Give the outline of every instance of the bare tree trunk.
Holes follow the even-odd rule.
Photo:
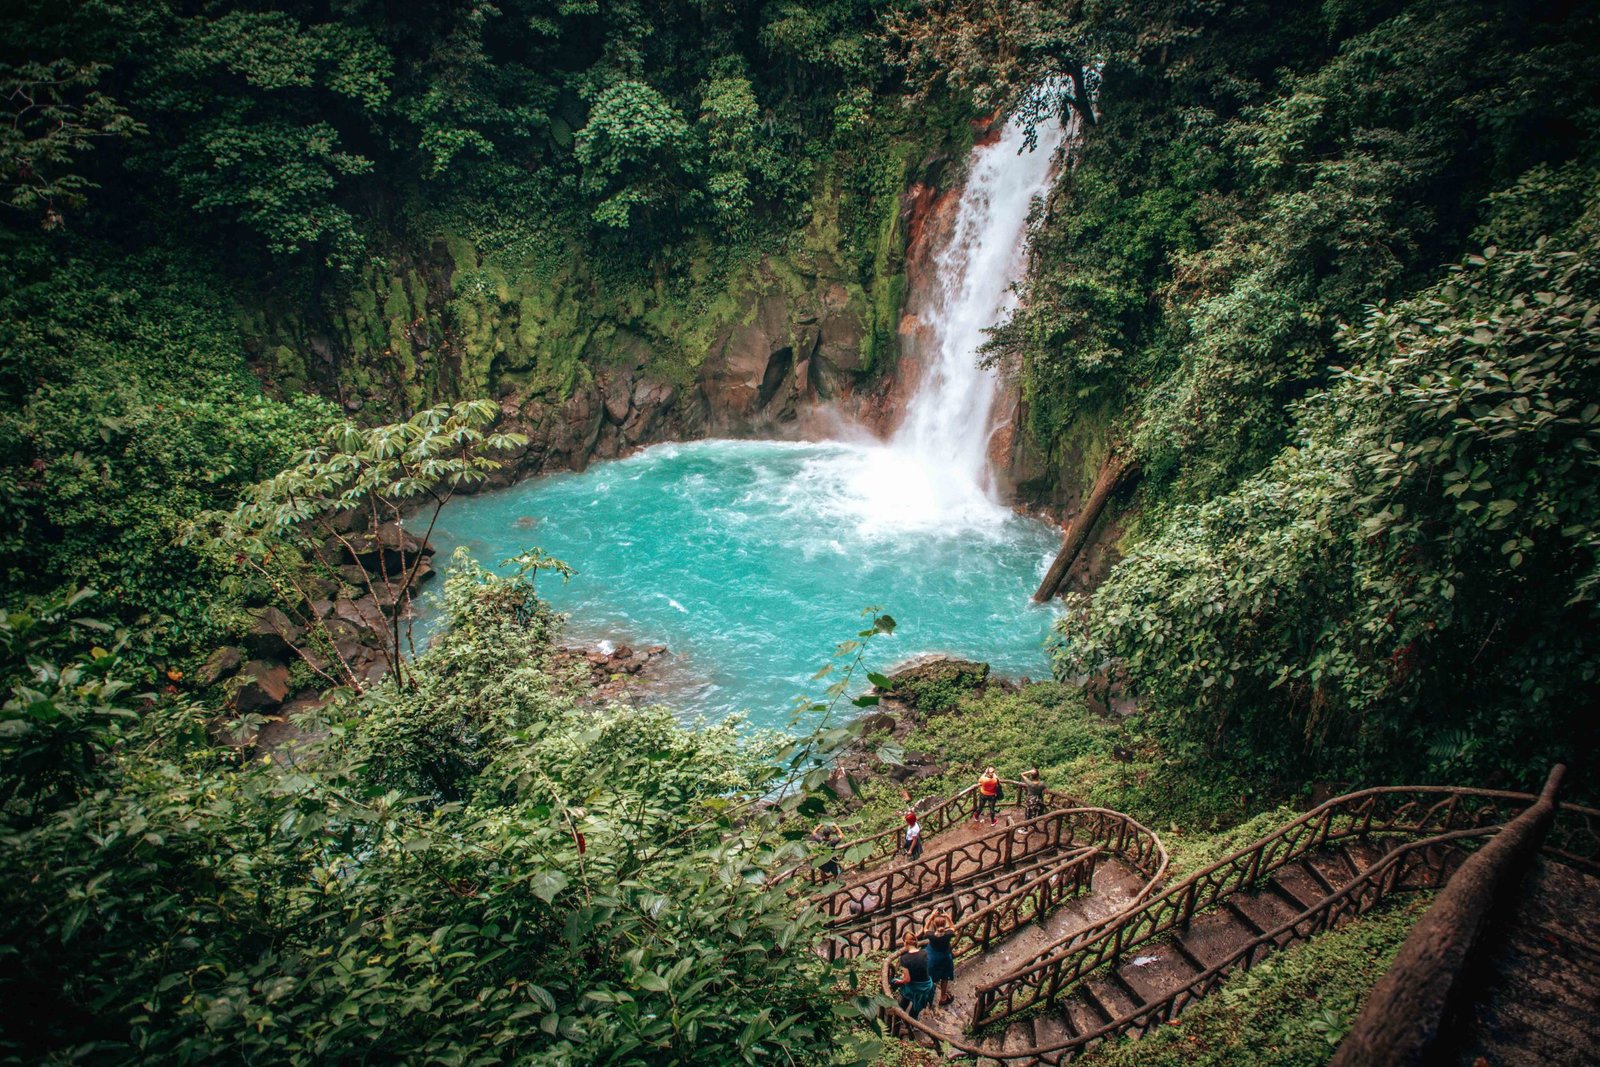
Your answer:
[[[1067,526],[1061,547],[1044,579],[1031,599],[1042,604],[1055,596],[1068,571],[1082,550],[1107,503],[1115,491],[1129,478],[1136,475],[1138,468],[1137,462],[1127,460],[1113,452],[1108,454],[1102,465],[1092,488],[1079,511]]]
[[[1069,98],[1071,105],[1079,114],[1085,126],[1093,127],[1098,124],[1088,87],[1086,71],[1082,64],[1074,63],[1069,68],[1068,72],[1073,88],[1072,94]]]

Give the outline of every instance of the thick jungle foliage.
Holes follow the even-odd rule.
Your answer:
[[[1600,41],[1600,19],[1586,6],[1538,17],[1523,5],[1431,0],[1403,5],[1179,5],[1144,22],[1132,6],[1111,5],[1085,14],[1080,29],[1102,48],[1105,85],[1100,123],[1083,141],[1037,235],[1024,310],[999,335],[995,349],[1020,361],[1033,431],[1049,444],[1077,419],[1110,415],[1158,489],[1200,500],[1260,468],[1288,438],[1292,402],[1328,381],[1335,332],[1375,301],[1400,297],[1473,248],[1471,234],[1487,217],[1485,197],[1535,168],[1594,154],[1582,131],[1592,128],[1600,82],[1583,59]],[[1493,89],[1479,76],[1491,55],[1506,84]]]
[[[524,0],[397,9],[367,0],[327,7],[300,3],[187,5],[165,1],[23,5],[8,14],[0,41],[0,79],[21,118],[0,143],[0,179],[10,206],[56,227],[70,208],[93,224],[112,212],[121,220],[203,222],[220,248],[277,265],[355,266],[393,209],[437,206],[459,197],[581,220],[660,239],[687,222],[742,228],[757,210],[793,204],[834,124],[835,108],[876,84],[887,70],[872,43],[876,5],[870,0],[835,0],[820,4],[586,4]],[[84,192],[99,185],[101,203],[83,207]]]
[[[64,584],[98,589],[122,622],[148,618],[130,657],[160,656],[214,640],[224,627],[215,587],[224,572],[179,542],[185,526],[207,509],[231,506],[245,488],[273,474],[332,417],[328,404],[306,396],[287,403],[269,400],[240,360],[243,338],[219,289],[197,276],[197,269],[158,255],[119,256],[103,246],[63,243],[52,249],[0,239],[7,252],[0,267],[0,582],[11,595],[50,594]]]
[[[479,399],[500,384],[494,364],[509,345],[521,386],[564,397],[605,352],[609,316],[662,322],[655,354],[674,376],[709,343],[682,325],[718,298],[717,278],[746,282],[762,253],[806,231],[820,167],[831,167],[821,238],[894,302],[898,229],[884,229],[912,150],[883,155],[863,127],[882,110],[872,91],[888,74],[873,40],[876,0],[806,4],[575,4],[528,0],[393,9],[385,4],[83,2],[8,6],[0,27],[0,82],[7,114],[0,158],[0,582],[30,596],[90,584],[150,641],[129,654],[184,663],[238,629],[254,589],[217,591],[219,571],[177,537],[186,524],[272,474],[337,416],[298,392],[319,387],[366,420],[410,415],[434,402]],[[883,307],[873,341],[887,349],[895,308]],[[599,276],[620,280],[614,292],[595,290]]]
[[[1260,760],[1331,759],[1375,776],[1426,760],[1438,773],[1515,775],[1563,758],[1588,775],[1600,735],[1586,709],[1596,680],[1600,629],[1600,248],[1591,222],[1575,239],[1513,252],[1490,248],[1454,269],[1448,279],[1402,304],[1376,309],[1341,341],[1350,369],[1298,407],[1298,441],[1231,493],[1173,510],[1160,536],[1133,551],[1092,598],[1077,598],[1063,629],[1057,670],[1076,674],[1118,659],[1137,688],[1171,714],[1174,733],[1240,748]]]
[[[1030,429],[1072,479],[1084,424],[1144,472],[1131,554],[1096,597],[1076,603],[1063,635],[1063,675],[1115,664],[1185,740],[1300,773],[1522,778],[1551,758],[1592,753],[1593,729],[1580,712],[1594,672],[1592,446],[1585,407],[1595,396],[1590,227],[1573,228],[1595,191],[1600,74],[1586,59],[1600,44],[1595,8],[1433,0],[1410,3],[1081,5],[1067,8],[1024,2],[996,33],[928,34],[952,17],[971,27],[998,13],[951,1],[914,8],[900,31],[918,77],[967,81],[990,72],[1000,95],[1040,113],[1077,106],[1070,83],[1058,99],[1029,88],[1093,58],[1102,75],[1098,117],[1041,216],[1021,310],[994,337],[992,356],[1018,364]],[[1496,251],[1439,285],[1445,266],[1491,244]],[[950,70],[914,66],[934,53]]]
[[[411,674],[405,658],[417,652],[412,637],[414,589],[424,562],[420,547],[427,543],[441,511],[459,488],[480,486],[501,464],[493,455],[528,442],[524,435],[490,430],[500,413],[493,401],[479,400],[426,410],[403,422],[367,428],[345,421],[330,428],[316,445],[296,455],[284,470],[249,490],[231,512],[205,515],[199,524],[211,555],[257,579],[302,634],[291,643],[300,657],[328,687],[366,688],[340,649],[335,627],[343,624],[316,605],[345,584],[386,607],[386,619],[378,636],[389,675],[400,688],[408,688]],[[416,518],[420,538],[408,548],[407,517]],[[543,565],[543,557],[529,557],[534,570]],[[341,574],[341,565],[354,566],[355,575]],[[307,581],[308,572],[321,580]]]
[[[413,689],[381,688],[330,710],[303,743],[261,759],[208,743],[204,710],[181,700],[129,703],[114,650],[73,657],[67,606],[53,614],[54,635],[28,620],[0,616],[5,685],[0,853],[9,876],[0,889],[0,1048],[26,1059],[68,1054],[108,1062],[340,1062],[360,1060],[461,1063],[820,1063],[853,1058],[842,1030],[862,1006],[818,997],[829,967],[811,950],[819,919],[766,877],[805,851],[779,814],[816,805],[800,782],[845,738],[747,738],[736,723],[683,728],[666,709],[585,708],[550,660],[557,622],[522,578],[498,578],[468,565],[448,579],[450,630],[416,662]],[[70,671],[87,681],[71,699],[94,712],[79,724],[97,735],[92,759],[63,758],[49,777],[24,759],[61,720],[38,714],[39,694]],[[752,803],[776,789],[781,802],[767,809]]]

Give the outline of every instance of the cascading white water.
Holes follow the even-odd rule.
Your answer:
[[[1066,133],[1061,123],[1052,118],[1037,127],[1037,145],[1026,152],[1024,126],[1014,119],[995,143],[975,149],[949,241],[934,260],[937,291],[924,317],[937,346],[924,366],[919,386],[892,444],[910,452],[958,486],[987,497],[990,486],[987,451],[993,405],[998,385],[996,371],[979,365],[978,352],[985,339],[985,331],[1002,321],[1015,305],[1013,286],[1024,266],[1026,228],[1032,199],[1048,191],[1053,159]]]
[[[1027,222],[1033,199],[1049,190],[1056,152],[1068,134],[1059,121],[1050,119],[1037,124],[1035,148],[1026,151],[1024,125],[1013,119],[995,142],[975,148],[948,242],[935,258],[933,293],[922,294],[917,307],[932,343],[921,357],[921,377],[904,421],[890,441],[809,465],[794,487],[830,514],[852,516],[864,534],[890,537],[909,531],[938,529],[998,539],[1011,515],[995,498],[987,459],[993,408],[999,384],[996,371],[978,364],[986,330],[1002,321],[1016,304],[1012,287],[1026,263]]]

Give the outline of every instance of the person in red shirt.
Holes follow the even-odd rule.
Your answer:
[[[987,767],[979,781],[977,802],[974,813],[974,821],[980,821],[986,807],[989,813],[991,825],[997,823],[997,806],[1001,793],[1000,780],[993,766]]]

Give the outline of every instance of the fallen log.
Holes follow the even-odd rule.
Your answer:
[[[1078,512],[1069,523],[1064,533],[1062,546],[1032,599],[1042,604],[1055,596],[1068,571],[1082,550],[1107,503],[1120,486],[1137,474],[1138,464],[1113,452],[1108,454],[1100,469],[1093,486]]]

